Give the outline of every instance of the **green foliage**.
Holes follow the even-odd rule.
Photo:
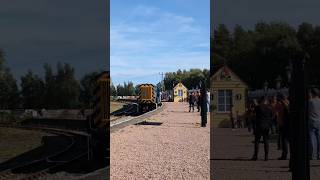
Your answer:
[[[0,109],[13,109],[17,108],[36,109],[40,109],[44,108],[49,109],[67,109],[80,108],[78,106],[89,107],[94,95],[95,83],[98,72],[93,72],[84,76],[81,81],[81,85],[75,77],[75,70],[70,64],[57,62],[57,68],[56,73],[53,72],[52,67],[48,64],[44,64],[44,69],[45,73],[44,80],[29,70],[25,75],[21,77],[21,91],[19,92],[16,82],[8,67],[7,69],[5,66],[4,52],[0,50]]]
[[[81,91],[80,94],[80,102],[82,106],[88,108],[92,107],[92,100],[94,97],[94,92],[97,87],[96,84],[96,79],[99,74],[98,72],[92,72],[87,74],[81,79],[80,84]]]
[[[137,86],[135,87],[133,83],[129,81],[128,83],[124,82],[123,85],[119,84],[117,85],[116,90],[118,96],[134,96],[138,94],[137,87]]]
[[[110,85],[110,92],[111,96],[117,96],[117,90],[113,83]]]
[[[45,85],[42,79],[35,75],[30,69],[26,75],[21,77],[21,93],[23,105],[24,108],[29,109],[33,109],[42,108],[44,105],[45,104],[44,100],[45,90],[44,92]]]
[[[2,72],[0,75],[0,109],[12,109],[19,108],[19,93],[16,81],[13,76],[9,70],[9,69],[4,70],[6,71],[2,71]]]
[[[45,102],[44,107],[50,109],[55,109],[59,108],[66,109],[77,108],[80,104],[79,100],[80,92],[80,86],[79,82],[75,79],[74,72],[74,68],[70,64],[64,63],[66,64],[57,63],[57,73],[54,75],[51,66],[47,64],[44,65],[45,73]]]
[[[5,67],[5,62],[4,53],[0,48],[0,109],[11,109],[18,108],[19,102],[19,93],[16,81],[11,73],[9,68]]]
[[[268,81],[271,86],[275,87],[275,80],[279,75],[285,80],[286,74],[285,68],[289,63],[289,59],[299,58],[303,52],[308,52],[311,58],[307,62],[307,66],[311,82],[319,82],[320,72],[315,70],[316,67],[320,67],[319,59],[320,57],[320,27],[313,27],[312,25],[305,23],[301,24],[297,30],[293,27],[285,23],[279,22],[270,22],[272,23],[258,22],[253,30],[246,30],[237,24],[231,33],[224,25],[220,25],[214,30],[214,34],[211,37],[212,46],[211,51],[211,67],[212,69],[226,63],[245,81],[254,89],[263,87],[263,82]]]
[[[204,82],[207,88],[208,87],[210,82],[209,79],[210,71],[206,69],[202,70],[198,69],[190,69],[189,71],[185,70],[181,71],[180,69],[176,72],[169,72],[165,74],[164,83],[166,91],[167,90],[172,90],[175,85],[180,82],[182,82],[188,89],[197,88],[197,87],[200,88],[200,82]]]

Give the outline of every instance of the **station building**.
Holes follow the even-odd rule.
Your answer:
[[[213,127],[230,127],[231,123],[230,118],[231,116],[235,117],[238,115],[239,118],[244,118],[244,116],[246,109],[247,95],[248,85],[238,76],[226,65],[217,68],[213,74],[210,79],[211,87],[210,89],[211,93],[211,112],[210,120]]]
[[[173,89],[173,101],[176,102],[183,102],[187,100],[188,94],[188,90],[180,81]]]

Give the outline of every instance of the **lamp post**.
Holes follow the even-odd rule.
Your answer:
[[[289,91],[290,105],[289,109],[290,115],[290,128],[291,136],[290,143],[291,151],[290,164],[292,172],[292,180],[310,180],[310,172],[308,150],[308,119],[306,118],[307,114],[306,115],[307,103],[306,93],[305,76],[304,64],[306,56],[304,56],[302,61],[301,58],[296,58],[292,60],[292,64],[288,66],[287,71],[289,86]]]

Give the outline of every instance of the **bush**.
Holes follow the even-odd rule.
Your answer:
[[[5,125],[15,125],[19,124],[27,118],[28,117],[19,117],[11,113],[5,112],[0,112],[0,124]]]

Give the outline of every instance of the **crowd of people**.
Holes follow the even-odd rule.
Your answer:
[[[189,112],[194,112],[195,107],[196,105],[197,111],[198,112],[200,112],[201,118],[201,127],[206,127],[207,121],[207,112],[208,112],[210,108],[209,103],[210,105],[210,98],[206,90],[204,88],[199,91],[194,91],[190,92],[188,96],[189,108]]]
[[[269,146],[270,134],[274,134],[277,138],[277,142],[278,150],[282,150],[282,153],[278,160],[286,160],[290,151],[291,147],[291,130],[290,105],[289,97],[279,94],[270,98],[264,97],[260,98],[258,103],[255,99],[253,101],[247,110],[246,115],[246,124],[248,128],[248,131],[253,133],[254,137],[254,154],[252,160],[258,160],[259,145],[261,138],[263,138],[265,157],[266,162],[268,160],[269,150]],[[309,136],[310,151],[309,155],[310,159],[315,159],[320,160],[320,92],[318,88],[313,88],[309,90],[308,108]]]

